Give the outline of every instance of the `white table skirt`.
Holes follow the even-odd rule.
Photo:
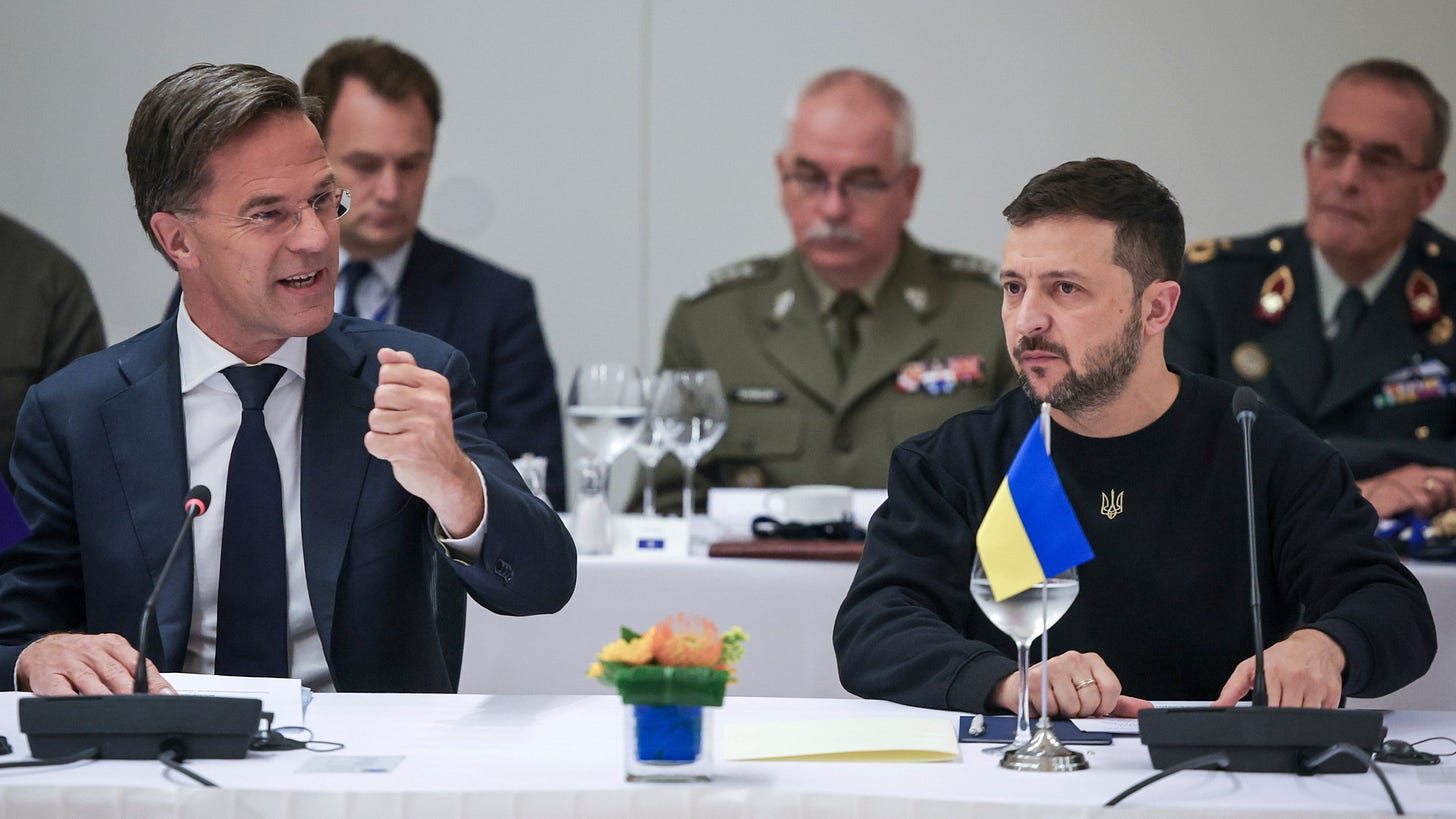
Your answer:
[[[703,614],[723,628],[739,624],[752,636],[734,694],[743,696],[848,697],[839,683],[831,639],[833,620],[855,573],[855,564],[778,560],[581,557],[576,593],[562,612],[544,617],[515,618],[498,616],[475,605],[470,605],[461,692],[511,694],[589,694],[602,692],[600,684],[583,676],[588,663],[602,645],[614,639],[621,624],[643,631],[663,617],[682,611]],[[1354,703],[1367,707],[1456,710],[1456,564],[1413,563],[1411,567],[1427,590],[1442,645],[1431,671],[1422,679],[1391,696]]]
[[[404,761],[390,773],[299,773],[309,752],[254,753],[242,761],[197,760],[191,766],[225,790],[208,791],[150,761],[88,762],[60,768],[0,771],[0,817],[50,817],[354,817],[699,817],[960,816],[974,804],[976,816],[1095,816],[1104,801],[1153,772],[1145,749],[1134,739],[1118,739],[1112,746],[1086,748],[1092,769],[1068,774],[1017,773],[1000,769],[980,745],[962,746],[961,759],[943,763],[789,762],[724,762],[718,752],[715,781],[705,787],[624,783],[622,767],[622,706],[613,696],[322,695],[310,706],[307,721],[319,738],[347,743],[342,755],[404,755]],[[1210,816],[1247,812],[1389,814],[1387,799],[1374,775],[1297,776],[1184,772],[1149,787],[1123,804],[1151,815]],[[720,738],[723,724],[896,715],[936,716],[952,731],[956,715],[871,701],[756,698],[730,698],[717,717]],[[1436,769],[1385,767],[1408,812],[1456,813],[1453,785],[1423,782],[1423,776],[1450,774],[1449,763]],[[1397,712],[1386,716],[1392,735],[1410,739],[1456,731],[1456,713]],[[0,695],[0,728],[17,743],[17,757],[28,752],[16,725],[15,693]],[[1138,816],[1119,809],[1108,816]]]

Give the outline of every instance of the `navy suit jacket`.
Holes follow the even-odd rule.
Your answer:
[[[397,324],[442,339],[465,355],[476,383],[477,404],[487,413],[486,434],[513,459],[529,452],[548,458],[547,493],[556,509],[565,509],[565,492],[561,418],[555,372],[538,315],[533,286],[528,280],[436,240],[417,230],[400,282]]]
[[[451,691],[458,669],[449,668],[446,645],[434,618],[432,572],[446,564],[473,597],[493,611],[516,615],[551,612],[565,605],[575,586],[575,548],[556,514],[529,493],[502,451],[486,438],[465,361],[458,352],[430,337],[374,322],[336,316],[331,326],[308,341],[300,459],[305,570],[313,611],[334,685],[341,691]],[[18,502],[34,534],[0,556],[0,686],[10,687],[18,654],[31,642],[52,631],[116,632],[134,641],[142,608],[183,518],[181,500],[189,489],[175,320],[169,320],[126,341],[76,362],[30,390],[22,410],[13,461]],[[485,477],[488,501],[487,529],[480,558],[470,565],[439,560],[427,504],[400,488],[388,463],[370,456],[362,445],[378,375],[377,349],[384,346],[411,351],[422,366],[445,373],[451,384],[457,440]],[[149,640],[149,655],[163,672],[182,668],[191,621],[192,553],[188,543],[167,580]]]

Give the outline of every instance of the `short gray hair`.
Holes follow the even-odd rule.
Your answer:
[[[908,99],[900,89],[884,78],[866,70],[855,68],[837,68],[818,75],[807,83],[791,103],[787,112],[788,130],[792,130],[799,109],[806,100],[843,85],[857,84],[867,89],[883,103],[894,118],[893,143],[896,161],[905,167],[912,163],[914,152],[914,124],[913,111]]]
[[[236,64],[225,65],[195,64],[160,81],[145,94],[134,113],[125,150],[137,214],[154,247],[172,263],[150,228],[152,214],[188,209],[212,183],[207,162],[213,154],[259,118],[277,112],[298,112],[319,125],[321,107],[316,99],[303,96],[295,82],[254,65]]]
[[[1432,128],[1423,141],[1423,151],[1422,164],[1428,169],[1439,167],[1451,132],[1449,103],[1425,74],[1413,65],[1399,60],[1387,58],[1372,58],[1349,65],[1343,68],[1330,83],[1325,94],[1343,80],[1372,80],[1381,81],[1416,92],[1426,104],[1432,119]]]

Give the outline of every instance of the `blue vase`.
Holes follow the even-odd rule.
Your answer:
[[[625,727],[627,780],[632,781],[709,781],[711,777],[711,752],[710,714],[703,706],[657,705],[627,705]]]

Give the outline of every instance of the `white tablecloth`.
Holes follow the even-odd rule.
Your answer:
[[[680,611],[700,613],[724,628],[739,624],[752,636],[734,694],[745,696],[847,697],[838,680],[831,639],[832,622],[853,577],[855,564],[777,560],[586,557],[580,559],[577,591],[562,613],[543,617],[515,618],[498,616],[471,604],[461,689],[464,693],[533,694],[600,693],[602,686],[584,676],[586,666],[602,645],[616,638],[619,625],[644,630],[661,618]],[[1456,710],[1456,564],[1413,563],[1411,567],[1428,591],[1441,639],[1441,649],[1428,676],[1391,696],[1363,702],[1375,707]]]
[[[0,770],[0,816],[45,819],[49,817],[337,817],[615,817],[893,817],[988,816],[1219,816],[1255,810],[1300,815],[1345,811],[1355,815],[1389,815],[1387,798],[1373,774],[1317,776],[1184,772],[1155,784],[1123,803],[1131,809],[1098,810],[1109,798],[1153,772],[1145,749],[1134,739],[1118,739],[1112,746],[1087,748],[1091,770],[1063,775],[1004,771],[978,745],[962,746],[961,759],[944,763],[794,762],[724,762],[718,754],[716,781],[706,786],[625,784],[622,769],[622,706],[610,695],[545,697],[323,694],[310,705],[307,721],[319,738],[345,742],[344,755],[403,755],[403,762],[389,773],[301,773],[299,767],[316,755],[301,751],[252,754],[246,760],[197,760],[190,765],[225,790],[204,789],[150,761],[86,762],[61,768]],[[736,723],[899,715],[935,716],[951,731],[956,715],[868,701],[730,698],[716,718],[719,726]],[[1456,773],[1449,762],[1433,770],[1385,766],[1399,797],[1410,813],[1456,812],[1456,786],[1422,780]],[[1439,733],[1456,734],[1456,714],[1401,712],[1386,716],[1392,735],[1412,739]],[[28,752],[16,725],[15,693],[0,695],[0,728],[17,743],[17,756]]]

